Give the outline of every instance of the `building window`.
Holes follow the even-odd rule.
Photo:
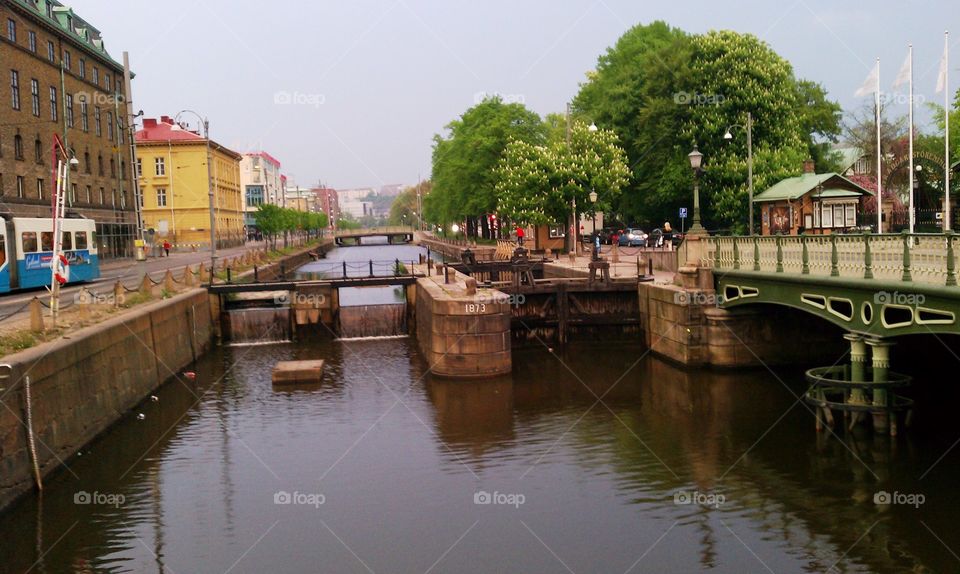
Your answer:
[[[116,163],[115,161],[112,157],[110,160],[110,176],[113,178],[117,177],[116,176]]]
[[[157,157],[155,160],[155,176],[165,176],[165,160],[161,157]]]
[[[85,173],[90,174],[91,172],[91,164],[90,155],[88,151],[87,150],[84,154]]]
[[[106,73],[104,75],[104,80],[105,90],[110,91],[112,87],[111,77],[110,74]]]
[[[97,106],[95,106],[95,112],[94,116],[95,130],[96,136],[100,137],[102,135],[101,114],[101,109]]]
[[[12,19],[8,19],[8,40],[12,42],[16,43],[17,39],[17,35],[16,22]]]
[[[68,196],[68,202],[71,207],[76,202],[77,189],[77,183],[71,183],[71,187]]]
[[[12,108],[15,110],[21,110],[20,96],[19,75],[18,70],[11,70],[11,98]]]
[[[81,126],[83,132],[89,132],[89,116],[88,103],[84,97],[80,102]]]
[[[40,117],[40,100],[39,81],[35,79],[31,79],[31,96],[32,112],[35,117]]]
[[[49,41],[47,46],[48,50],[48,59],[51,63],[56,61],[56,50],[55,45],[53,41]]]
[[[137,179],[142,177],[142,159],[137,157],[135,165],[136,175]]]
[[[37,39],[36,32],[32,31],[29,31],[28,36],[28,47],[31,52],[36,53],[37,51]]]
[[[50,101],[50,110],[51,118],[54,122],[58,120],[58,102],[57,91],[56,87],[51,86],[49,91]]]
[[[89,204],[91,202],[92,196],[92,189],[90,185],[86,185],[86,202]]]
[[[125,160],[121,160],[120,167],[120,177],[121,181],[126,179],[126,167]]]
[[[14,147],[15,159],[19,160],[23,160],[23,146],[22,139],[21,135],[17,134],[14,137]]]
[[[71,71],[71,66],[72,60],[70,52],[64,49],[63,60],[64,67],[66,71]]]
[[[38,137],[35,141],[35,159],[37,164],[43,164],[43,149],[42,142]]]
[[[86,62],[84,58],[80,58],[78,62],[79,67],[78,72],[81,79],[86,79]]]
[[[18,198],[24,198],[24,180],[23,176],[16,176],[16,189]]]
[[[165,188],[156,188],[157,207],[167,207],[167,197]]]
[[[102,154],[98,154],[98,175],[102,177],[104,174],[104,167]]]
[[[99,86],[99,69],[97,66],[93,66],[92,75],[92,80],[94,84],[98,84]]]
[[[74,127],[74,117],[73,98],[73,94],[66,94],[65,97],[66,114],[67,127],[70,128]]]
[[[113,141],[113,133],[114,129],[113,118],[113,113],[108,111],[106,115],[107,137],[108,141]]]
[[[104,188],[100,186],[99,191],[99,204],[102,205],[105,203],[104,200],[105,199]]]
[[[44,179],[42,178],[37,178],[37,196],[39,199],[43,199],[44,197],[43,189],[44,185]]]

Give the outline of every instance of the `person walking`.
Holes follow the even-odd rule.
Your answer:
[[[170,256],[170,250],[172,246],[167,240],[164,240],[163,245],[164,253],[165,251],[165,256],[168,257]]]
[[[516,228],[517,246],[522,247],[524,242],[525,234],[523,227],[519,226]]]

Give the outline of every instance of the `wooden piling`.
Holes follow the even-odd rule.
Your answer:
[[[30,312],[30,330],[36,333],[43,333],[45,329],[44,321],[42,315],[42,306],[39,298],[34,297],[29,304]]]

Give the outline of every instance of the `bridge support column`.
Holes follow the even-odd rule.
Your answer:
[[[867,346],[866,339],[861,335],[851,333],[844,335],[844,339],[850,341],[851,347],[850,355],[851,359],[850,380],[856,382],[865,382],[867,354]],[[852,404],[869,404],[862,389],[853,389],[850,394],[849,401]],[[853,417],[855,422],[860,417]]]
[[[883,388],[889,381],[888,377],[890,366],[890,348],[895,344],[891,341],[879,340],[868,340],[867,344],[871,347],[872,352],[873,382],[877,387],[872,390],[873,406],[885,409],[889,407],[888,401],[890,400],[887,389]],[[896,421],[889,410],[885,412],[874,412],[873,417],[874,430],[882,432],[888,430],[893,437],[897,434]]]

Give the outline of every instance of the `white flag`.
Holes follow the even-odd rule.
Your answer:
[[[877,86],[879,75],[879,61],[878,61],[862,85],[855,93],[855,97],[860,97],[877,92]]]
[[[946,88],[947,80],[947,74],[948,48],[946,45],[945,48],[944,53],[940,62],[940,65],[937,83],[936,92],[937,93],[943,92]]]
[[[895,89],[909,82],[911,74],[911,64],[912,64],[910,55],[908,55],[894,82],[893,87]]]

